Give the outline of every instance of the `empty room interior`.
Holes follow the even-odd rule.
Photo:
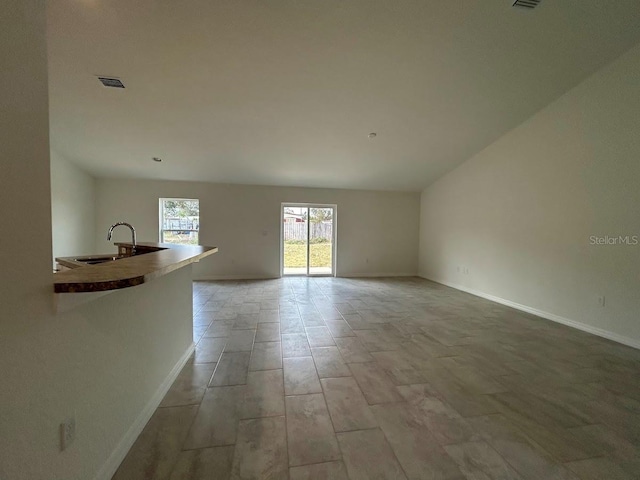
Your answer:
[[[5,0],[0,15],[0,151],[2,287],[0,297],[0,480],[206,480],[247,479],[612,480],[640,479],[640,3],[636,0],[209,0]]]

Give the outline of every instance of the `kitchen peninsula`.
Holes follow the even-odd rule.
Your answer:
[[[217,247],[211,247],[196,245],[183,245],[148,243],[140,243],[135,246],[135,252],[131,243],[116,243],[119,250],[118,254],[112,257],[106,256],[80,257],[65,257],[55,259],[65,269],[54,274],[54,293],[61,293],[99,292],[120,289],[139,285],[147,282],[190,264],[217,252]],[[103,259],[98,263],[92,264],[91,259]]]

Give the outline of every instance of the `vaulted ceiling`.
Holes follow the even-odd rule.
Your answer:
[[[52,148],[96,176],[209,181],[227,183],[400,190],[419,190],[473,155],[640,41],[640,3],[636,0],[543,0],[535,10],[513,8],[508,0],[52,0],[48,2],[48,27]],[[126,89],[104,88],[97,75],[120,77]]]

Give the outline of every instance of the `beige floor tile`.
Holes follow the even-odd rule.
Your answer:
[[[562,462],[575,461],[597,456],[601,453],[600,449],[574,433],[574,431],[563,427],[560,419],[561,411],[553,408],[551,404],[544,404],[540,401],[532,402],[528,400],[532,397],[525,392],[519,393],[507,392],[491,396],[498,406],[498,411],[510,421],[526,432],[529,437],[539,444],[544,446],[555,457]],[[574,423],[568,414],[568,419],[564,421],[568,424]]]
[[[227,338],[210,338],[202,337],[196,346],[195,350],[194,363],[217,363],[226,344]]]
[[[430,388],[437,392],[436,396],[445,401],[464,417],[484,415],[498,412],[498,407],[488,396],[484,395],[474,394],[467,390],[459,380],[443,367],[434,367],[425,370]]]
[[[233,473],[231,478],[239,480],[277,479],[288,480],[288,463],[285,418],[281,416],[247,420],[242,420],[239,425],[238,436],[233,463]]]
[[[209,386],[215,386],[238,385],[246,384],[247,375],[249,367],[251,352],[224,352],[219,361]]]
[[[348,337],[346,338],[336,338],[334,339],[339,350],[343,358],[346,363],[361,363],[374,361],[375,360],[356,337]]]
[[[337,347],[335,346],[330,346],[324,347],[311,348],[312,355],[320,378],[352,376],[348,367],[342,358]]]
[[[368,363],[354,363],[349,365],[350,369],[365,397],[367,401],[370,405],[402,401],[403,399],[396,389],[391,380],[381,368],[373,361]]]
[[[331,346],[335,345],[334,340],[329,330],[326,326],[318,326],[314,327],[307,327],[306,330],[307,335],[309,344],[312,347],[316,347]]]
[[[603,456],[618,460],[640,460],[640,446],[635,445],[617,434],[612,429],[605,425],[587,425],[589,426],[576,427],[569,430],[585,442],[589,444]]]
[[[202,304],[200,308],[198,308],[199,303],[196,303],[196,299],[194,297],[194,303],[193,308],[194,312],[200,313],[209,312],[216,312],[220,311],[223,306],[223,303],[214,301],[208,301]]]
[[[230,352],[250,352],[252,349],[256,330],[244,329],[242,330],[233,330],[229,336],[224,351],[225,353]]]
[[[218,322],[214,321],[203,334],[204,337],[228,337],[232,330],[232,325],[226,324],[227,321],[222,321]]]
[[[321,380],[326,401],[335,431],[339,432],[374,428],[378,426],[377,422],[367,403],[365,398],[353,377],[345,377],[341,378],[327,378]]]
[[[342,314],[352,314],[357,313],[357,311],[350,303],[346,302],[339,302],[334,305],[337,310]]]
[[[419,414],[406,403],[394,403],[396,404],[377,405],[371,408],[391,447],[407,475],[411,479],[430,479],[435,478],[451,480],[463,480],[464,477],[455,463],[444,451]]]
[[[428,377],[425,372],[414,367],[403,351],[387,351],[385,352],[372,352],[371,354],[374,358],[376,362],[380,367],[389,377],[395,385],[401,385],[418,384],[426,382]]]
[[[252,371],[263,370],[282,369],[282,361],[281,342],[261,342],[254,345],[251,355],[249,370]]]
[[[214,318],[214,313],[210,312],[201,311],[193,317],[193,325],[196,326],[208,326],[212,322]]]
[[[180,452],[177,462],[172,471],[170,480],[210,480],[214,478],[217,480],[227,480],[231,478],[232,463],[234,451],[234,446],[226,446],[184,451]]]
[[[218,311],[214,313],[214,320],[229,320],[237,318],[238,312],[232,307],[225,306]]]
[[[259,314],[258,321],[258,328],[261,323],[279,323],[280,319],[278,309],[272,310],[261,310]]]
[[[286,334],[305,333],[305,329],[304,325],[302,321],[299,317],[284,317],[286,318],[281,318],[280,325],[281,334]]]
[[[472,426],[484,439],[495,450],[525,479],[532,480],[546,479],[551,480],[578,480],[578,477],[554,460],[552,456],[539,445],[534,442],[523,432],[508,421],[503,415],[496,415],[480,416],[467,419]]]
[[[194,326],[193,329],[193,342],[197,344],[201,339],[208,328],[207,326]],[[189,360],[193,363],[193,358]]]
[[[378,429],[341,433],[337,434],[340,447],[350,480],[390,479],[403,479],[407,478],[393,453],[382,432]]]
[[[458,465],[460,469],[467,479],[508,480],[521,480],[522,478],[497,452],[484,442],[471,442],[445,446],[444,448],[447,453]]]
[[[329,330],[334,338],[345,337],[352,337],[356,335],[345,320],[339,319],[341,320],[327,321],[325,322]]]
[[[451,348],[441,344],[430,338],[425,335],[419,334],[413,334],[408,342],[403,342],[403,350],[414,358],[420,359],[426,361],[431,358],[436,358],[445,357],[453,355]]]
[[[233,327],[233,329],[237,330],[246,329],[251,329],[255,330],[257,327],[259,316],[258,312],[246,312],[238,315],[235,320]]]
[[[319,313],[301,313],[301,318],[303,323],[305,327],[321,327],[326,325],[325,321]]]
[[[161,407],[189,405],[196,405],[200,403],[210,380],[213,374],[216,364],[186,364],[172,385],[160,404]]]
[[[289,468],[289,476],[290,480],[349,480],[345,466],[342,461],[337,461],[303,466],[293,467]]]
[[[450,406],[434,396],[423,395],[412,398],[410,394],[405,397],[412,399],[407,402],[410,414],[414,416],[416,422],[426,426],[439,444],[444,445],[458,443],[475,441],[480,439],[468,422],[456,411]],[[397,387],[401,394],[405,392],[407,387]]]
[[[267,370],[261,371],[249,372],[247,382],[243,407],[241,415],[242,419],[284,415],[284,395],[283,374],[283,370]]]
[[[304,333],[294,333],[290,334],[281,334],[282,343],[283,358],[294,357],[299,357],[310,356],[311,353],[306,334]]]
[[[199,345],[165,398],[162,405],[202,404],[191,427],[188,421],[179,422],[190,428],[178,450],[170,448],[174,436],[171,420],[154,441],[159,451],[147,453],[136,468],[144,468],[152,478],[168,479],[168,472],[192,478],[209,469],[209,456],[201,457],[211,445],[233,445],[240,415],[270,419],[282,415],[285,363],[280,364],[274,342],[280,341],[284,358],[308,357],[290,371],[289,391],[320,391],[314,366],[322,380],[325,403],[294,404],[295,416],[285,400],[285,422],[293,418],[300,441],[289,440],[299,461],[312,463],[289,465],[290,478],[342,478],[341,456],[325,460],[323,455],[331,457],[330,433],[334,428],[366,428],[370,410],[410,478],[460,476],[450,463],[475,480],[495,478],[550,479],[604,478],[636,478],[640,466],[640,354],[637,350],[417,278],[369,279],[316,278],[286,278],[264,281],[194,282],[194,338]],[[204,389],[206,379],[215,366],[218,370],[211,383],[249,382],[239,394],[223,393],[216,399],[213,394],[219,387]],[[354,451],[366,454],[349,464],[353,478],[373,476],[368,465],[352,468],[370,453],[364,433],[362,441],[354,441]],[[355,380],[362,392],[357,402],[335,386],[352,387]],[[252,462],[242,476],[259,477],[265,461]],[[318,420],[328,427],[317,443],[305,433],[323,431],[312,424]],[[309,348],[307,328],[314,346],[332,338],[336,345]],[[233,338],[217,368],[227,339],[223,334]],[[216,473],[223,478],[228,475],[228,465]],[[249,450],[259,458],[269,459],[258,450]],[[133,468],[131,478],[146,478]],[[153,420],[145,432],[151,429],[162,430]],[[175,456],[180,447],[192,449]],[[376,430],[350,430],[352,434]],[[154,466],[156,454],[163,456]]]
[[[471,367],[455,367],[450,369],[451,373],[461,380],[469,391],[475,394],[494,394],[508,391],[508,388],[501,384],[497,378],[486,375],[477,368]]]
[[[235,444],[237,428],[245,392],[245,386],[210,387],[206,392],[195,418],[184,443],[184,449],[192,449]]]
[[[613,461],[607,458],[592,458],[579,461],[571,462],[564,465],[578,475],[581,480],[637,480],[639,477],[639,472],[631,473],[626,471]]]
[[[383,333],[377,330],[359,330],[355,332],[357,337],[361,342],[365,349],[369,352],[394,351],[403,349],[400,342],[390,338]]]
[[[243,315],[249,315],[259,313],[260,309],[260,304],[257,302],[244,302],[240,307],[240,314]]]
[[[326,305],[328,306],[318,307],[319,311],[322,317],[326,321],[331,321],[340,320],[343,318],[341,313],[332,305]]]
[[[490,397],[494,399],[504,408],[504,411],[512,411],[528,417],[546,426],[567,428],[572,427],[583,426],[592,422],[590,417],[582,414],[569,406],[559,406],[529,393],[526,391],[513,391],[494,394]]]
[[[259,323],[257,329],[255,340],[256,343],[263,342],[269,342],[280,341],[280,323]]]
[[[112,480],[133,480],[142,478],[152,480],[168,479],[174,464],[178,457],[185,437],[197,410],[196,406],[158,408],[132,447],[115,474]]]
[[[331,461],[340,459],[340,452],[322,393],[305,395],[291,396],[285,398],[286,405],[287,433],[289,453],[289,462],[290,466],[304,465]]]
[[[284,387],[286,395],[297,395],[313,393],[321,393],[322,389],[319,381],[314,362],[312,357],[296,357],[294,358],[285,358],[283,362],[284,366]]]
[[[376,329],[380,326],[375,323],[365,320],[358,312],[353,314],[347,314],[343,315],[344,320],[347,322],[351,329],[355,331],[360,330]]]

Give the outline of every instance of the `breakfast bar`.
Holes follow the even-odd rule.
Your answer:
[[[66,257],[55,258],[61,270],[54,274],[54,293],[61,293],[101,292],[131,287],[145,283],[202,259],[217,252],[219,248],[199,245],[183,245],[152,243],[144,243],[134,245],[130,243],[116,243],[118,254]]]

